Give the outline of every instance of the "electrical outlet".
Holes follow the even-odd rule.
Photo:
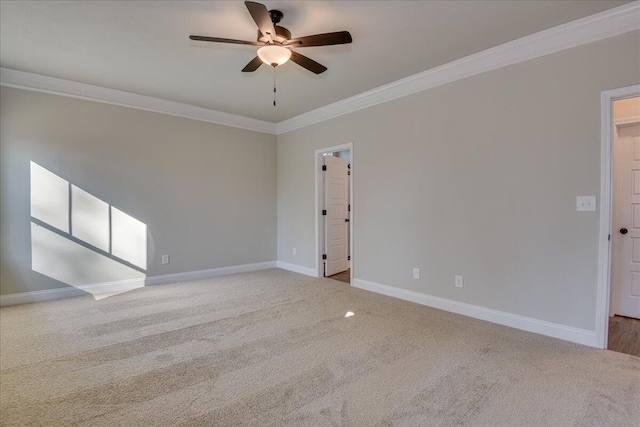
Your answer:
[[[463,288],[463,276],[461,275],[456,275],[455,278],[455,287],[459,288]]]
[[[162,255],[162,264],[168,264],[170,263],[169,256],[170,255]]]
[[[419,268],[413,268],[413,279],[419,279],[420,275],[420,271]]]
[[[294,248],[292,249],[292,253],[294,256],[297,255],[297,250],[298,249]]]

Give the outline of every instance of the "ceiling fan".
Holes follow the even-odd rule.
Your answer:
[[[258,27],[257,42],[195,35],[188,36],[191,40],[223,43],[240,44],[259,46],[256,57],[243,68],[241,72],[252,72],[256,70],[264,63],[276,67],[285,63],[290,60],[316,74],[323,73],[328,68],[313,60],[290,49],[295,48],[347,44],[352,42],[352,37],[348,31],[333,32],[302,37],[292,39],[290,31],[283,27],[277,25],[283,17],[283,13],[278,10],[269,10],[262,4],[250,1],[244,1],[245,5]]]

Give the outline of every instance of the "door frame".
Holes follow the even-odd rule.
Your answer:
[[[612,212],[613,208],[612,189],[613,158],[612,154],[615,126],[613,115],[613,102],[622,99],[640,96],[640,85],[626,87],[601,92],[601,157],[600,204],[599,250],[598,265],[598,274],[596,308],[596,317],[595,346],[606,350],[608,343],[608,332],[611,284],[611,247],[609,239],[612,232]]]
[[[322,251],[324,239],[324,221],[321,213],[323,202],[324,186],[322,171],[323,157],[323,153],[350,150],[351,162],[351,171],[353,171],[354,157],[353,141],[345,144],[332,146],[315,150],[315,222],[316,226],[315,235],[315,260],[316,277],[324,277],[324,264],[322,258]],[[349,249],[350,261],[350,285],[353,285],[354,269],[354,242],[353,238],[354,232],[354,210],[353,206],[354,192],[354,187],[353,172],[349,176],[350,193],[349,196],[349,203],[351,207],[350,214],[349,239],[350,241]]]

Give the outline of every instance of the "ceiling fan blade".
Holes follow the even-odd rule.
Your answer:
[[[352,42],[352,37],[348,31],[342,31],[340,32],[336,32],[320,34],[297,38],[289,40],[283,44],[293,47],[305,47],[320,46],[344,44],[348,44]]]
[[[239,40],[213,37],[191,35],[188,37],[192,40],[199,41],[216,42],[223,43],[238,44],[258,46],[262,46],[266,43]]]
[[[327,70],[326,67],[307,57],[291,50],[292,55],[290,59],[294,62],[303,67],[316,74],[320,74]]]
[[[248,63],[242,70],[242,72],[252,72],[257,70],[263,63],[263,62],[257,55],[253,60]]]
[[[272,40],[275,38],[276,34],[275,28],[268,11],[266,7],[262,4],[254,2],[249,1],[245,1],[245,4],[248,10],[258,27],[261,33]]]

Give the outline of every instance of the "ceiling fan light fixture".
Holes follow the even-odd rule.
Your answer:
[[[284,47],[277,45],[268,45],[260,48],[257,52],[258,57],[266,64],[271,65],[275,67],[283,64],[287,62],[290,58],[292,54],[290,50]]]

